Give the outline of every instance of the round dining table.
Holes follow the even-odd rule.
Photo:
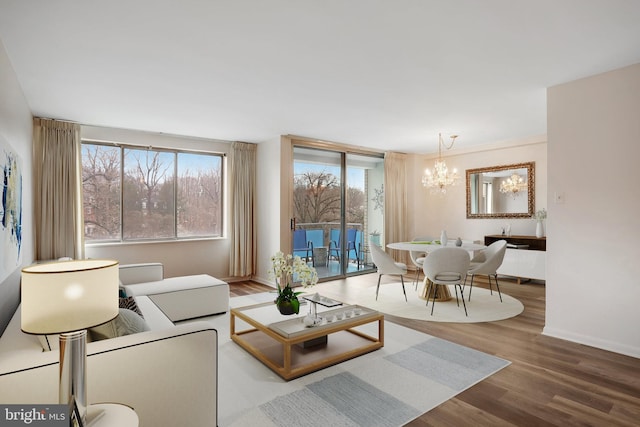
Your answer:
[[[429,242],[411,241],[406,242],[400,242],[390,243],[385,246],[391,249],[415,252],[421,252],[428,253],[441,248],[444,246],[434,241]],[[431,287],[431,292],[427,295],[428,288],[425,277],[425,284],[419,296],[420,298],[425,300],[434,299],[437,301],[446,301],[452,298],[451,294],[447,285],[438,285]],[[486,248],[486,246],[481,244],[463,242],[460,247],[470,252],[481,250]],[[456,247],[455,241],[448,241],[445,247]]]

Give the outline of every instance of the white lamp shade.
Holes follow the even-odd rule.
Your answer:
[[[119,312],[118,298],[119,276],[118,262],[113,260],[89,259],[39,264],[27,267],[22,270],[21,296],[21,328],[25,333],[42,334],[53,334],[77,331],[99,325],[115,318]]]

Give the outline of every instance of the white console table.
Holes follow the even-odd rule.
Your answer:
[[[490,236],[485,236],[485,244],[487,246],[495,241],[505,239],[508,245],[502,265],[498,268],[497,273],[500,275],[509,276],[517,278],[519,285],[522,279],[546,280],[546,237],[538,238],[534,236],[510,236],[492,235]],[[516,248],[525,246],[527,248]]]

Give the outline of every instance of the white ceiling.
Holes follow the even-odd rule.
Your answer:
[[[459,134],[456,147],[532,138],[546,134],[546,87],[640,62],[640,0],[179,0],[0,0],[0,36],[34,115],[91,124],[227,140],[259,142],[290,134],[380,149],[422,153],[437,151],[438,132]]]

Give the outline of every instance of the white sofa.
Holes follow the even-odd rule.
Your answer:
[[[120,276],[121,286],[128,296],[139,296],[144,295],[148,296],[159,306],[166,316],[174,322],[217,314],[225,313],[229,307],[229,285],[225,282],[205,274],[168,278],[164,278],[162,263],[144,263],[140,264],[120,265]]]
[[[217,426],[217,362],[218,333],[209,323],[197,321],[189,323],[174,325],[147,296],[141,295],[134,298],[150,330],[142,332],[99,341],[89,342],[87,346],[87,403],[119,402],[133,407],[139,418],[141,427]],[[0,338],[0,403],[5,404],[45,404],[58,402],[58,387],[59,351],[43,351],[43,346],[37,336],[25,334],[20,330],[20,306]]]

